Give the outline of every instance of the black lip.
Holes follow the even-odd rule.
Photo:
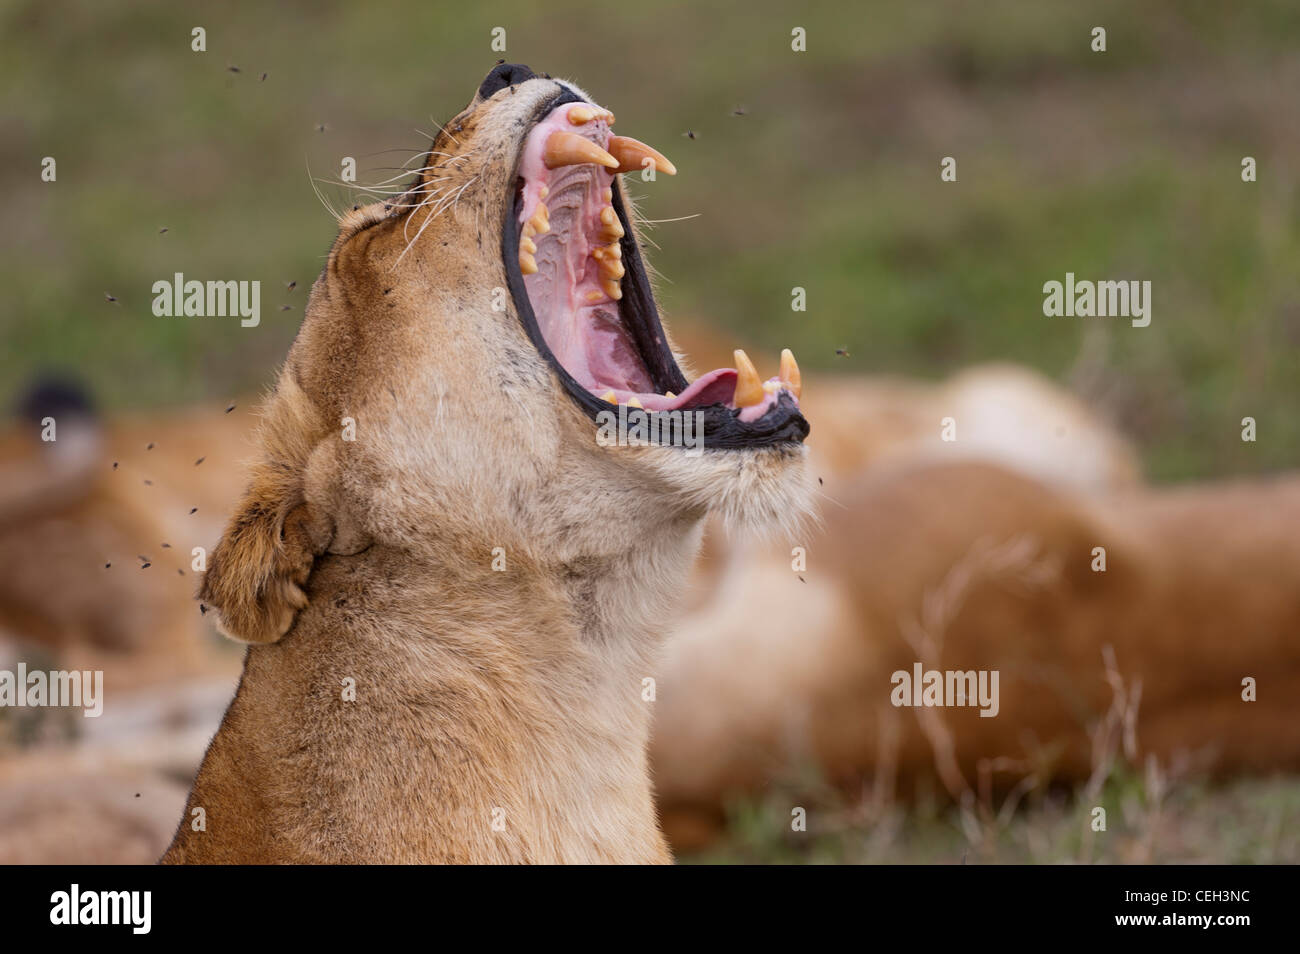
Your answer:
[[[632,236],[632,229],[618,189],[614,190],[613,205],[626,233],[620,242],[625,273],[622,284],[624,296],[619,303],[620,318],[632,335],[657,391],[681,393],[689,385],[669,350],[640,251]],[[781,392],[775,405],[754,422],[742,422],[738,412],[721,403],[690,409],[702,413],[704,447],[733,449],[803,442],[811,428],[790,396]],[[522,195],[516,190],[512,201],[507,204],[502,233],[503,259],[507,280],[520,319],[533,344],[553,368],[570,397],[596,422],[598,413],[610,410],[612,406],[591,393],[573,378],[551,352],[541,333],[518,265],[519,243],[517,223]],[[568,88],[540,107],[528,123],[524,136],[553,109],[571,102],[586,102]],[[518,155],[511,184],[518,182]]]

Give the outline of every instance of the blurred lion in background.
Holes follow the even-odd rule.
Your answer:
[[[939,386],[866,379],[810,382],[803,402],[820,426],[809,442],[813,472],[823,480],[822,526],[807,539],[762,546],[712,535],[705,568],[709,581],[678,628],[659,682],[652,760],[664,829],[677,852],[700,849],[720,833],[731,801],[793,784],[807,768],[849,792],[868,786],[888,797],[933,787],[960,804],[982,793],[1096,778],[1118,759],[1219,774],[1300,769],[1300,730],[1292,702],[1300,692],[1300,538],[1300,480],[1292,476],[1157,489],[1143,486],[1133,449],[1076,400],[1025,369],[995,366],[970,370]],[[900,707],[891,704],[895,673],[912,674],[918,662],[925,671],[1000,671],[1000,705],[995,717],[981,717],[978,708]],[[956,441],[942,440],[945,417],[954,421]]]

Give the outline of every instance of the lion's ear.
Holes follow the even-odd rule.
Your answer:
[[[314,521],[311,506],[301,499],[301,484],[266,475],[255,481],[238,507],[213,553],[199,595],[205,607],[215,610],[218,628],[230,638],[249,643],[272,643],[288,633],[299,611],[308,604],[304,588],[316,557],[328,544],[327,532]]]

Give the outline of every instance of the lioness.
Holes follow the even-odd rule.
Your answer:
[[[806,793],[810,766],[858,799],[870,779],[870,799],[937,789],[960,801],[967,791],[1000,804],[1014,787],[1101,779],[1120,756],[1147,773],[1265,774],[1300,771],[1300,723],[1294,712],[1300,689],[1300,597],[1295,586],[1300,566],[1300,474],[1089,494],[1012,470],[1001,461],[920,456],[891,460],[825,481],[835,518],[807,538],[807,570],[795,575],[788,550],[759,550],[728,562],[708,601],[680,621],[661,672],[651,755],[661,817],[675,850],[699,849],[722,830],[728,802],[773,792]],[[981,705],[913,704],[894,679],[918,666],[946,675],[998,672],[997,715],[987,718]]]
[[[747,358],[687,382],[661,325],[619,173],[653,166],[663,175],[676,170],[649,146],[609,133],[614,117],[575,86],[504,63],[492,70],[467,108],[445,126],[405,195],[346,214],[265,414],[252,482],[212,556],[200,596],[228,636],[251,643],[240,687],[204,759],[166,862],[668,862],[670,856],[656,819],[645,755],[650,713],[644,686],[711,510],[746,523],[785,524],[809,508],[797,366],[787,353],[779,376],[762,382]],[[645,422],[671,411],[688,412],[702,425],[703,453],[660,440],[632,447],[598,444],[598,418],[611,410]]]

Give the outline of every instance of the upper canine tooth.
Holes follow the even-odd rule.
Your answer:
[[[796,398],[801,398],[801,376],[799,368],[793,354],[790,349],[784,349],[781,354],[779,376],[780,381],[786,385]]]
[[[568,112],[567,116],[570,123],[574,125],[582,125],[590,121],[595,118],[596,114],[595,110],[586,106],[578,105],[571,108]]]
[[[652,159],[654,169],[670,176],[676,175],[675,166],[663,155],[651,147],[633,138],[620,136],[610,136],[607,149],[619,162],[617,172],[624,173],[643,170],[646,158]]]
[[[739,349],[733,351],[738,374],[737,382],[733,400],[737,407],[746,407],[758,404],[763,400],[764,393],[761,380],[755,367],[744,351]]]
[[[574,133],[556,130],[547,138],[543,153],[543,160],[546,167],[552,169],[568,165],[595,163],[611,169],[616,169],[621,164],[612,155],[590,140]]]

